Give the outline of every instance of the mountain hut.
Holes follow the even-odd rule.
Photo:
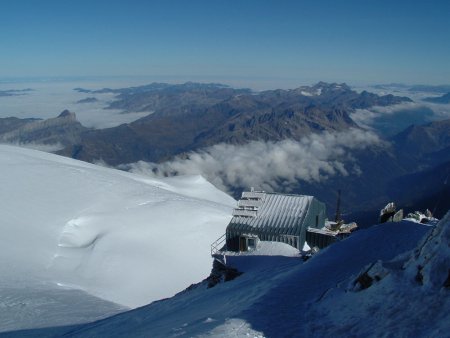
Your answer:
[[[251,191],[249,192],[243,192],[237,207],[233,212],[233,216],[226,230],[226,249],[230,251],[246,251],[256,247],[258,241],[273,241],[286,243],[300,250],[303,248],[306,238],[306,232],[308,228],[321,228],[325,226],[326,212],[325,204],[321,202],[312,196],[273,193],[269,193],[258,191]]]

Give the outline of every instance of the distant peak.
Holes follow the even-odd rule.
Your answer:
[[[345,83],[328,83],[321,81],[315,85],[311,88],[319,88],[332,90],[341,89],[346,90],[350,90],[350,87]]]
[[[66,122],[78,122],[77,120],[77,116],[73,113],[67,109],[65,109],[62,113],[58,115],[57,119],[63,120]]]
[[[66,109],[67,110],[62,111],[58,117],[71,117],[75,118],[76,114],[75,116],[75,113],[71,112],[70,111]]]
[[[312,87],[320,87],[329,86],[329,83],[328,83],[321,81],[319,82],[315,85]]]

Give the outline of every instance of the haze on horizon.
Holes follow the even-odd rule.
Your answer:
[[[344,1],[244,1],[145,1],[133,0],[125,1],[81,0],[77,2],[49,0],[39,1],[23,0],[3,1],[0,16],[0,39],[2,46],[0,57],[0,79],[19,77],[112,76],[147,76],[164,78],[222,81],[241,79],[269,82],[311,83],[318,80],[357,83],[387,83],[392,82],[442,84],[450,82],[450,45],[447,40],[450,35],[450,1]]]

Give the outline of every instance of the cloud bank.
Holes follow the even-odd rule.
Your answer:
[[[155,163],[141,162],[121,166],[121,169],[129,170],[133,172],[157,177],[181,175],[202,175],[217,187],[225,191],[232,187],[253,187],[269,191],[284,190],[289,192],[289,186],[300,180],[311,182],[321,182],[332,176],[339,175],[345,176],[353,174],[360,175],[360,168],[352,156],[352,150],[363,149],[382,142],[374,132],[351,129],[344,132],[313,134],[303,138],[299,141],[285,140],[278,142],[270,142],[254,141],[244,145],[218,144],[200,151],[187,154],[184,158],[178,157],[173,160],[159,164]]]

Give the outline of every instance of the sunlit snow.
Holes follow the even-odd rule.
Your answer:
[[[210,243],[223,234],[235,202],[232,198],[216,189],[200,176],[162,180],[150,179],[137,175],[98,166],[29,149],[0,145],[0,199],[2,203],[0,229],[0,276],[0,300],[6,296],[11,287],[28,287],[41,284],[53,288],[80,290],[108,301],[131,307],[147,304],[155,300],[171,296],[207,276],[211,268]]]

